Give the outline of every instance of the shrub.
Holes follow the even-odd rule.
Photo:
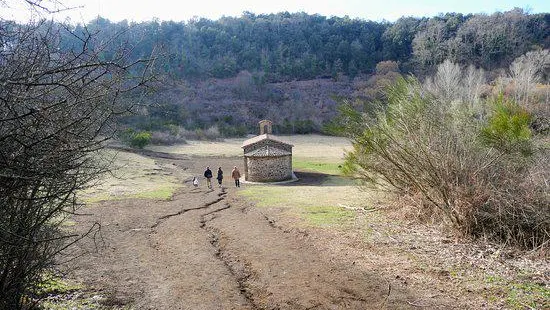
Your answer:
[[[129,142],[130,146],[135,148],[139,148],[141,149],[148,145],[151,141],[152,135],[150,132],[141,132],[134,134],[131,138]]]
[[[532,136],[530,127],[531,117],[526,111],[514,102],[506,99],[502,94],[490,103],[492,111],[487,124],[485,124],[481,131],[483,140],[486,144],[506,153],[519,152],[526,154],[531,153],[531,138]]]
[[[550,176],[548,165],[544,159],[548,157],[547,150],[540,150],[535,153],[511,152],[509,146],[528,143],[530,137],[524,130],[526,123],[522,110],[515,110],[512,103],[500,104],[487,121],[473,113],[467,104],[446,103],[426,92],[414,78],[402,79],[387,90],[387,105],[378,107],[378,111],[370,114],[358,112],[348,105],[342,108],[339,123],[341,132],[350,137],[353,143],[353,151],[347,153],[344,167],[347,172],[363,179],[366,184],[373,184],[391,189],[402,195],[415,195],[423,198],[418,207],[434,209],[436,215],[461,235],[478,237],[482,236],[528,248],[547,245],[550,238],[550,201],[548,180]],[[369,111],[373,110],[372,105],[362,110]]]
[[[168,125],[166,129],[161,131],[155,131],[151,132],[151,138],[150,143],[156,145],[164,145],[185,144],[186,142],[185,135],[186,131],[182,128],[178,126],[174,125]]]
[[[171,131],[153,131],[151,134],[151,138],[150,143],[154,145],[168,145],[181,144],[185,144],[186,142],[185,138],[181,135],[179,134],[175,134]]]
[[[222,139],[222,135],[220,133],[217,126],[213,126],[205,130],[201,129],[187,130],[181,130],[181,136],[184,137],[189,140],[200,140],[213,141]]]
[[[221,136],[217,126],[213,126],[203,131],[202,132],[200,136],[200,140],[216,140],[221,139]]]

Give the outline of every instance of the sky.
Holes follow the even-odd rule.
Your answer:
[[[491,14],[497,11],[505,11],[518,7],[532,13],[545,13],[550,12],[550,0],[517,1],[519,0],[418,0],[414,1],[398,0],[373,1],[363,0],[234,0],[227,1],[199,0],[156,0],[152,1],[144,0],[56,0],[62,2],[64,6],[74,8],[52,15],[57,20],[65,20],[69,18],[72,23],[79,23],[86,22],[99,16],[106,18],[114,22],[125,20],[138,22],[156,19],[161,20],[186,21],[195,17],[205,17],[211,19],[217,19],[223,16],[239,16],[246,11],[258,14],[265,13],[275,13],[283,11],[294,12],[305,12],[309,14],[318,14],[326,16],[347,16],[366,20],[379,21],[385,20],[394,21],[402,16],[429,17],[448,12],[469,13],[482,13]],[[0,0],[0,17],[22,21],[29,19],[28,10],[21,6],[22,0]],[[1,6],[1,2],[8,3],[9,8]]]

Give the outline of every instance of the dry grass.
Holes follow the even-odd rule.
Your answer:
[[[171,197],[173,193],[180,185],[175,176],[168,172],[161,166],[152,159],[132,153],[124,152],[117,152],[110,150],[106,150],[103,154],[105,158],[114,158],[112,166],[112,173],[104,175],[99,181],[98,184],[87,190],[81,195],[82,199],[88,203],[109,200],[131,198],[166,199]]]
[[[297,158],[318,159],[322,159],[327,162],[343,161],[342,160],[345,150],[351,149],[351,144],[347,139],[340,137],[313,135],[303,135],[299,136],[285,136],[280,138],[294,145],[293,152],[293,156]]]
[[[187,141],[187,144],[167,146],[151,146],[146,148],[154,151],[178,154],[183,154],[193,156],[217,156],[234,157],[242,155],[242,150],[240,147],[245,139],[227,139],[223,141]]]
[[[286,186],[268,185],[249,185],[244,189],[239,191],[239,195],[243,196],[256,203],[257,206],[264,207],[276,207],[284,210],[284,212],[292,216],[296,216],[304,220],[304,224],[319,227],[345,228],[356,215],[356,210],[364,210],[374,208],[376,196],[371,193],[363,191],[353,183],[339,177],[333,177],[321,185]]]
[[[175,176],[166,173],[164,169],[152,159],[132,153],[124,152],[105,151],[105,157],[111,159],[114,155],[113,171],[112,175],[106,175],[100,180],[99,184],[87,190],[81,195],[85,202],[130,198],[140,198],[163,199],[169,198],[180,185]],[[337,166],[343,155],[344,149],[350,146],[346,139],[338,137],[329,137],[317,135],[308,135],[304,136],[281,136],[282,140],[295,145],[294,150],[294,159],[297,165],[306,170],[315,171],[320,169],[324,172],[337,173]],[[190,141],[186,144],[169,146],[151,146],[150,149],[156,151],[202,157],[233,157],[242,156],[241,146],[244,139],[227,139],[223,141],[210,142],[206,141]]]
[[[350,149],[351,145],[347,139],[339,137],[324,136],[318,135],[301,135],[299,136],[277,136],[283,141],[294,145],[293,152],[293,157],[301,159],[314,159],[335,162],[341,160],[345,149]],[[245,139],[226,139],[223,141],[216,141],[212,142],[206,141],[188,141],[188,144],[169,146],[152,146],[148,148],[155,151],[196,156],[222,156],[229,157],[242,156],[243,152],[241,148],[242,144]]]

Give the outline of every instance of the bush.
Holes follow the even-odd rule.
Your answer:
[[[527,112],[514,102],[506,99],[502,94],[490,103],[492,111],[487,123],[481,130],[483,140],[486,144],[506,153],[519,152],[528,155],[531,151],[531,140],[532,136],[530,127],[531,117]]]
[[[247,129],[245,125],[239,124],[229,124],[225,122],[218,122],[217,126],[219,130],[220,135],[224,137],[242,137],[246,136],[247,132]]]
[[[141,149],[150,144],[152,136],[153,135],[149,132],[141,132],[134,134],[129,141],[129,145],[132,147]]]
[[[151,133],[151,138],[150,143],[154,145],[168,145],[181,144],[185,144],[186,142],[185,138],[182,135],[178,134],[174,134],[173,132],[161,131],[155,131]]]
[[[200,140],[213,141],[222,139],[222,135],[220,133],[217,126],[213,126],[205,130],[201,129],[189,130],[182,130],[180,134],[189,140]]]
[[[186,131],[182,128],[178,126],[174,125],[168,125],[165,130],[159,131],[155,131],[151,132],[151,138],[150,143],[156,145],[164,145],[185,144],[186,142],[185,135]]]
[[[527,123],[522,110],[516,110],[511,102],[504,104],[501,98],[494,113],[486,120],[478,116],[465,104],[449,104],[427,93],[414,78],[402,79],[387,90],[387,106],[378,106],[378,111],[372,114],[358,113],[350,105],[342,107],[340,118],[340,132],[350,137],[353,143],[353,150],[346,155],[345,170],[371,184],[387,187],[402,195],[414,195],[422,197],[419,207],[433,209],[436,215],[462,236],[486,237],[527,248],[547,246],[550,239],[550,224],[549,167],[544,159],[549,157],[546,149],[531,153],[510,151],[509,146],[530,143],[530,137],[524,130]],[[364,111],[372,111],[372,105]]]

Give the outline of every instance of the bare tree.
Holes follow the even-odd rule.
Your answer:
[[[471,64],[466,70],[463,77],[462,82],[462,91],[463,101],[469,104],[470,108],[473,108],[478,105],[482,88],[486,81],[485,76],[485,72],[482,68],[477,69]]]
[[[60,226],[66,218],[75,214],[80,205],[77,194],[92,183],[108,166],[97,158],[97,153],[114,131],[114,117],[130,108],[119,103],[123,94],[133,91],[145,82],[145,77],[134,73],[146,71],[148,62],[126,63],[124,51],[118,51],[108,58],[101,52],[107,42],[96,42],[92,34],[85,31],[76,34],[68,27],[45,21],[23,25],[0,20],[0,309],[18,309],[32,307],[28,299],[21,296],[30,296],[43,271],[53,265],[53,259],[82,237],[65,232]],[[59,46],[63,36],[72,38],[73,48],[64,50]]]
[[[528,103],[530,93],[537,82],[539,82],[546,69],[550,68],[550,54],[549,50],[541,50],[529,52],[515,59],[510,66],[510,72],[511,78],[515,86],[515,98],[517,102],[524,105]]]
[[[412,42],[413,54],[416,61],[420,67],[426,69],[431,67],[445,59],[447,53],[446,30],[445,22],[434,19],[430,19],[427,24],[424,30],[417,33]]]
[[[438,65],[436,75],[432,78],[428,78],[425,85],[428,90],[437,95],[437,99],[450,103],[459,98],[461,93],[460,89],[462,77],[462,71],[459,65],[454,63],[447,59],[442,63]]]

